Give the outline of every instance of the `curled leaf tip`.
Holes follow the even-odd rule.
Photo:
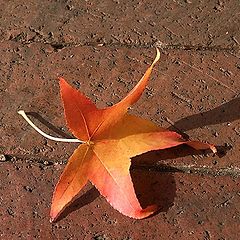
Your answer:
[[[50,220],[49,218],[50,223],[54,223],[58,218],[62,212],[62,210],[58,211],[56,211],[52,209],[51,208],[50,215]]]
[[[155,59],[152,64],[152,67],[154,65],[159,61],[160,57],[160,52],[158,48],[156,48],[156,55]]]

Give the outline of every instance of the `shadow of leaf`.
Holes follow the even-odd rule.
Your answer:
[[[193,154],[202,154],[202,151],[197,151],[187,146],[179,146],[175,147],[158,151],[153,151],[140,155],[136,157],[132,158],[132,163],[130,171],[136,194],[142,207],[144,208],[149,205],[156,204],[159,206],[159,210],[156,214],[160,212],[166,212],[174,203],[174,199],[176,195],[176,185],[173,173],[181,171],[177,169],[158,162],[168,159],[173,159]]]
[[[142,207],[144,208],[150,205],[157,204],[160,212],[166,212],[173,205],[174,199],[176,195],[176,186],[173,174],[165,172],[155,172],[137,169],[131,170],[132,179],[137,197]]]
[[[212,152],[209,150],[196,150],[186,145],[179,146],[157,151],[153,151],[140,155],[136,157],[132,158],[132,163],[130,171],[136,194],[142,207],[144,208],[149,205],[156,204],[159,206],[159,210],[156,214],[160,212],[166,212],[174,203],[174,199],[176,195],[176,185],[174,177],[174,173],[183,171],[166,164],[161,163],[161,161],[175,159],[192,155],[199,155],[206,154]]]
[[[27,112],[26,114],[35,118],[44,125],[46,126],[54,132],[58,134],[60,136],[66,138],[71,138],[73,137],[69,134],[67,134],[62,131],[46,120],[39,114],[35,112]]]
[[[240,119],[240,97],[237,97],[226,103],[220,106],[208,111],[186,117],[174,123],[175,124],[168,129],[170,130],[174,130],[178,129],[184,132],[190,130],[206,126],[223,123],[227,122],[231,122]]]
[[[68,206],[58,218],[55,222],[57,222],[61,220],[67,216],[71,213],[78,210],[79,209],[86,205],[90,204],[92,202],[100,195],[98,191],[95,187],[93,187],[85,193],[79,197],[72,203]]]

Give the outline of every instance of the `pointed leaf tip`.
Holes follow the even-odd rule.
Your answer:
[[[185,143],[191,147],[197,150],[205,150],[210,149],[213,153],[217,153],[217,148],[212,144],[202,142],[198,141],[186,141]]]
[[[142,213],[141,216],[137,219],[141,219],[146,218],[150,216],[156,212],[159,208],[159,206],[155,204],[153,205],[151,205],[142,210]]]
[[[58,77],[58,80],[61,81],[65,81],[63,77],[59,76],[61,77]]]
[[[68,85],[67,81],[62,77],[60,77],[58,78],[60,86],[66,84],[64,85]]]
[[[52,216],[52,212],[50,212],[50,217],[49,222],[51,223],[56,222],[54,221],[58,218],[56,216]]]
[[[214,145],[210,144],[209,145],[210,150],[211,149],[213,153],[217,153],[217,149]]]
[[[50,218],[49,221],[51,223],[55,222],[54,221],[54,218]]]
[[[50,213],[50,217],[49,222],[52,223],[56,222],[59,217],[65,209],[65,208],[68,204],[63,208],[63,209],[58,212],[54,210],[51,208]]]

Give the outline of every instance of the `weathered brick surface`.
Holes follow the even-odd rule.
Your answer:
[[[45,0],[40,2],[36,1],[1,1],[1,18],[0,29],[2,33],[1,39],[14,39],[21,42],[36,41],[85,44],[98,43],[125,44],[134,45],[150,45],[157,41],[160,41],[166,44],[197,46],[217,46],[221,48],[228,47],[237,47],[240,41],[239,28],[240,24],[239,17],[239,13],[240,5],[238,0],[222,1],[170,1],[166,0],[162,1],[115,1],[111,0],[103,1],[47,1]]]
[[[1,108],[0,153],[8,156],[6,162],[0,162],[0,239],[162,239],[238,239],[237,230],[240,223],[239,214],[240,204],[239,197],[240,153],[239,144],[240,128],[239,33],[239,0],[225,1],[44,1],[1,1],[0,18],[0,104]],[[78,144],[53,143],[34,132],[16,112],[21,109],[31,113],[33,121],[45,131],[54,135],[69,135],[64,122],[57,77],[62,75],[73,85],[90,97],[100,108],[117,102],[136,84],[154,57],[155,52],[153,47],[156,43],[165,45],[160,62],[154,69],[150,83],[139,102],[130,111],[151,120],[162,126],[176,130],[171,123],[194,139],[207,141],[223,147],[222,157],[195,152],[186,147],[149,153],[133,159],[132,177],[136,191],[143,206],[155,202],[162,206],[162,210],[154,216],[140,221],[127,218],[116,211],[100,196],[96,189],[89,184],[75,204],[66,210],[59,221],[54,224],[49,224],[49,214],[52,192],[66,161]]]
[[[237,239],[239,222],[239,180],[231,177],[218,177],[191,175],[179,173],[175,174],[143,171],[138,170],[132,172],[134,183],[142,203],[151,203],[153,199],[156,203],[163,204],[162,211],[151,218],[140,220],[136,220],[125,217],[112,208],[104,198],[98,196],[98,192],[88,184],[84,194],[66,211],[62,219],[54,224],[49,224],[49,211],[51,196],[55,182],[63,167],[59,165],[46,166],[42,164],[28,163],[22,160],[13,163],[7,162],[2,165],[0,170],[1,184],[1,199],[0,210],[1,228],[0,233],[1,239],[118,239],[233,239]],[[148,194],[149,199],[143,199],[144,194]]]

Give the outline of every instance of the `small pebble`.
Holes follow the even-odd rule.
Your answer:
[[[32,192],[34,190],[29,186],[24,186],[24,189],[29,192]]]
[[[218,132],[215,132],[214,131],[213,136],[218,137],[219,136]]]
[[[217,166],[218,162],[217,160],[213,160],[212,162],[215,166],[216,164]]]
[[[7,161],[6,156],[4,154],[0,154],[0,162],[4,162]]]
[[[8,208],[7,211],[10,216],[14,216],[14,211],[10,208]]]

